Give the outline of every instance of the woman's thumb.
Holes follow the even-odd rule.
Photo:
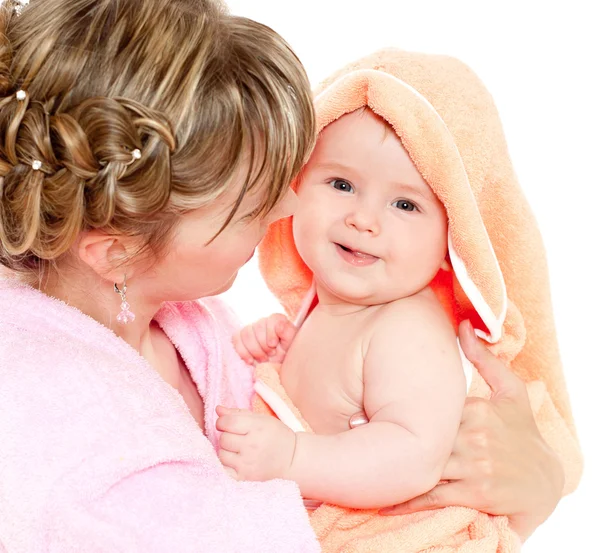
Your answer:
[[[490,387],[495,396],[513,396],[524,391],[524,384],[505,364],[490,352],[476,335],[471,322],[467,320],[460,323],[459,328],[459,336],[460,344],[466,357],[476,368],[480,374]]]

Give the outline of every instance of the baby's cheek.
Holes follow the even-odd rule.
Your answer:
[[[312,240],[313,231],[307,222],[307,218],[305,214],[301,209],[294,215],[293,224],[293,232],[295,244],[301,255],[303,254],[300,250],[306,249],[306,244]]]

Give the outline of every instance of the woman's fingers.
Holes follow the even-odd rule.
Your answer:
[[[500,396],[513,397],[526,393],[524,384],[504,363],[492,354],[478,338],[475,334],[472,326],[469,321],[462,321],[459,327],[459,337],[461,346],[468,360],[476,367],[478,371],[490,387],[495,396]]]
[[[419,511],[437,509],[455,505],[468,506],[469,493],[469,489],[464,487],[459,480],[458,482],[441,483],[428,492],[398,505],[380,510],[380,514],[387,515],[400,515],[407,514]]]
[[[461,480],[467,476],[468,468],[465,464],[464,459],[459,455],[453,453],[449,459],[442,473],[441,480],[444,481],[454,481]]]

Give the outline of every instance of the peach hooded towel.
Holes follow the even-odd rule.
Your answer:
[[[545,254],[538,228],[512,168],[499,117],[490,94],[470,69],[454,58],[386,49],[366,57],[336,72],[316,90],[317,131],[346,114],[365,106],[387,121],[398,135],[418,170],[445,206],[449,221],[448,249],[453,272],[440,272],[431,284],[455,323],[469,317],[479,335],[527,384],[532,407],[542,435],[562,459],[566,474],[565,494],[572,491],[580,479],[582,464],[558,352],[553,321]],[[519,546],[504,517],[495,517],[458,507],[394,517],[382,517],[371,511],[357,511],[324,504],[311,514],[311,522],[325,552],[486,552],[516,551]],[[302,322],[314,298],[311,272],[303,262],[294,245],[291,217],[272,224],[260,247],[260,267],[268,285],[290,316]],[[295,429],[311,431],[282,389],[274,365],[259,366],[255,410],[272,412]],[[489,397],[489,389],[479,374],[474,374],[468,395]]]

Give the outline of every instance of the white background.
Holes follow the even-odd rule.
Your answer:
[[[554,308],[565,371],[587,467],[579,489],[561,502],[556,512],[524,546],[525,553],[600,551],[598,539],[600,480],[600,454],[596,445],[600,415],[598,343],[600,339],[598,276],[591,268],[599,266],[600,218],[600,86],[600,33],[597,12],[600,6],[595,0],[576,0],[557,2],[552,0],[490,1],[362,0],[303,0],[298,2],[267,0],[228,0],[232,12],[266,23],[287,39],[305,65],[313,85],[348,62],[388,45],[409,50],[454,55],[469,64],[487,85],[495,98],[503,121],[513,162],[544,235],[549,259]],[[246,323],[281,309],[265,288],[253,261],[242,270],[232,290],[225,295]]]

